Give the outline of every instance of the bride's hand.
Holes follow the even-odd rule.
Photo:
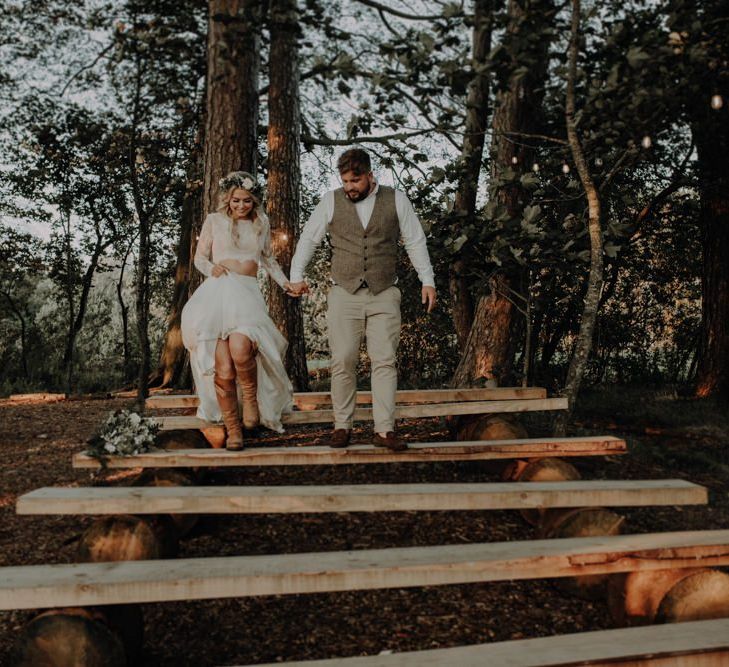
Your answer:
[[[217,278],[228,273],[228,270],[224,267],[218,264],[214,264],[212,268],[212,276]]]
[[[305,282],[295,283],[292,284],[290,281],[286,281],[283,286],[285,291],[289,296],[297,298],[309,292],[308,287]]]

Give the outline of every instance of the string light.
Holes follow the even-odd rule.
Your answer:
[[[714,94],[711,99],[711,108],[715,110],[719,110],[723,107],[724,101],[722,96],[718,94]]]
[[[598,168],[603,166],[603,159],[599,157],[596,157],[594,163],[597,168],[598,166]]]
[[[539,164],[535,162],[532,166],[532,170],[534,173],[538,173],[540,169],[540,168]]]
[[[650,136],[649,135],[645,135],[642,139],[641,144],[644,149],[650,149],[652,145],[652,140]]]
[[[562,166],[562,172],[565,174],[569,174],[570,170],[570,166],[565,162]]]
[[[287,240],[288,242],[288,236],[286,233],[282,233],[281,236],[282,241],[286,242]]]
[[[518,158],[515,156],[514,155],[511,159],[511,163],[515,165],[518,164]]]

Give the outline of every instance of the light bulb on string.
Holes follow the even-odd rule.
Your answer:
[[[518,164],[518,158],[515,156],[514,155],[511,159],[511,163],[514,165]]]
[[[650,136],[646,135],[642,138],[641,143],[642,147],[647,150],[651,148],[652,144],[652,140]]]
[[[286,233],[282,233],[280,238],[283,242],[287,242],[288,240],[288,236]]]
[[[540,168],[539,164],[535,162],[532,166],[532,170],[534,173],[538,173],[540,169]]]
[[[565,162],[562,166],[562,171],[565,175],[570,173],[570,165]]]
[[[603,166],[603,159],[600,157],[596,157],[594,161],[595,166],[599,168]]]
[[[722,95],[716,94],[711,97],[711,108],[715,110],[719,110],[723,107],[724,101]]]

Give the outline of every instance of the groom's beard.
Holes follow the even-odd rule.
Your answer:
[[[354,203],[361,201],[367,198],[370,193],[370,189],[369,187],[363,191],[354,190],[350,191],[345,191],[346,196]]]

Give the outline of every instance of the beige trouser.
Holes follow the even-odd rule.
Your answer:
[[[394,430],[395,416],[395,398],[397,386],[396,356],[400,335],[401,317],[400,310],[401,292],[396,286],[389,287],[375,296],[368,287],[360,288],[355,294],[351,294],[341,287],[334,284],[329,293],[327,314],[331,360],[331,392],[334,416],[334,428],[351,429],[356,401],[356,370],[362,335],[366,336],[367,351],[371,362],[371,382],[373,401],[374,431],[382,433]]]

